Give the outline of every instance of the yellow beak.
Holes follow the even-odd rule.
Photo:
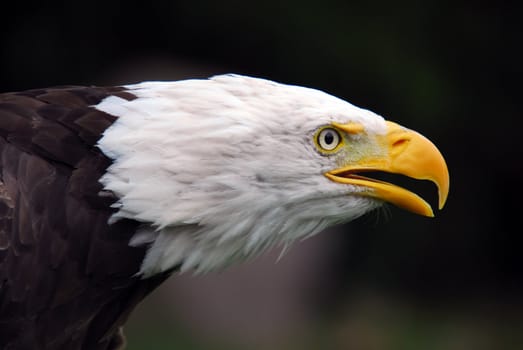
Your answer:
[[[387,122],[388,131],[385,135],[377,136],[378,147],[385,150],[383,155],[365,157],[353,164],[327,172],[325,176],[335,182],[360,186],[365,189],[359,194],[380,199],[415,213],[426,216],[434,216],[431,206],[419,196],[401,187],[385,182],[358,175],[357,173],[369,171],[380,171],[405,175],[414,179],[429,180],[437,185],[439,198],[439,209],[442,209],[446,201],[449,189],[449,174],[444,158],[434,144],[419,133],[406,129],[395,123]]]

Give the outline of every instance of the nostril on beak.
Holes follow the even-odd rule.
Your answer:
[[[392,145],[394,147],[399,147],[405,144],[409,141],[407,138],[402,138],[400,139],[395,141]]]

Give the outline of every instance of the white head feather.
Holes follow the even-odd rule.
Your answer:
[[[318,90],[280,84],[266,80],[234,75],[224,75],[205,80],[189,80],[173,82],[148,82],[126,86],[137,98],[131,101],[109,96],[95,108],[119,117],[105,133],[97,146],[114,161],[101,181],[105,188],[118,196],[117,211],[111,219],[130,218],[144,223],[144,227],[130,244],[152,244],[140,270],[145,277],[180,265],[183,270],[207,271],[256,254],[276,244],[287,245],[296,240],[319,232],[328,226],[356,218],[379,205],[379,201],[364,197],[347,195],[359,190],[352,186],[342,186],[327,179],[322,173],[336,168],[338,159],[317,153],[313,143],[313,136],[318,128],[334,122],[345,123],[352,121],[364,125],[368,133],[385,134],[386,126],[382,117]]]

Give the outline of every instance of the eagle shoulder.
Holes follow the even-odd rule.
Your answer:
[[[135,277],[145,254],[145,247],[129,247],[129,241],[140,224],[135,221],[125,219],[109,226],[108,220],[114,211],[111,205],[116,199],[104,192],[99,180],[112,161],[95,146],[102,134],[118,118],[92,107],[111,95],[130,100],[135,97],[121,87],[110,88],[66,86],[0,94],[0,348],[51,349],[64,347],[83,349],[109,349],[119,343],[119,329],[135,305],[151,290],[168,276],[164,275],[145,281]]]

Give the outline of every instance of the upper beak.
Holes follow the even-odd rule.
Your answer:
[[[434,216],[431,206],[424,200],[416,194],[396,185],[362,176],[356,173],[368,171],[382,171],[404,175],[416,179],[433,181],[438,189],[439,202],[438,208],[442,209],[446,201],[449,189],[449,174],[444,158],[432,142],[417,132],[406,129],[395,123],[386,122],[388,131],[385,135],[377,136],[377,144],[385,151],[383,155],[365,157],[354,164],[327,172],[325,176],[333,181],[346,184],[350,184],[363,187],[364,191],[358,194],[378,198],[418,214],[428,216]]]

